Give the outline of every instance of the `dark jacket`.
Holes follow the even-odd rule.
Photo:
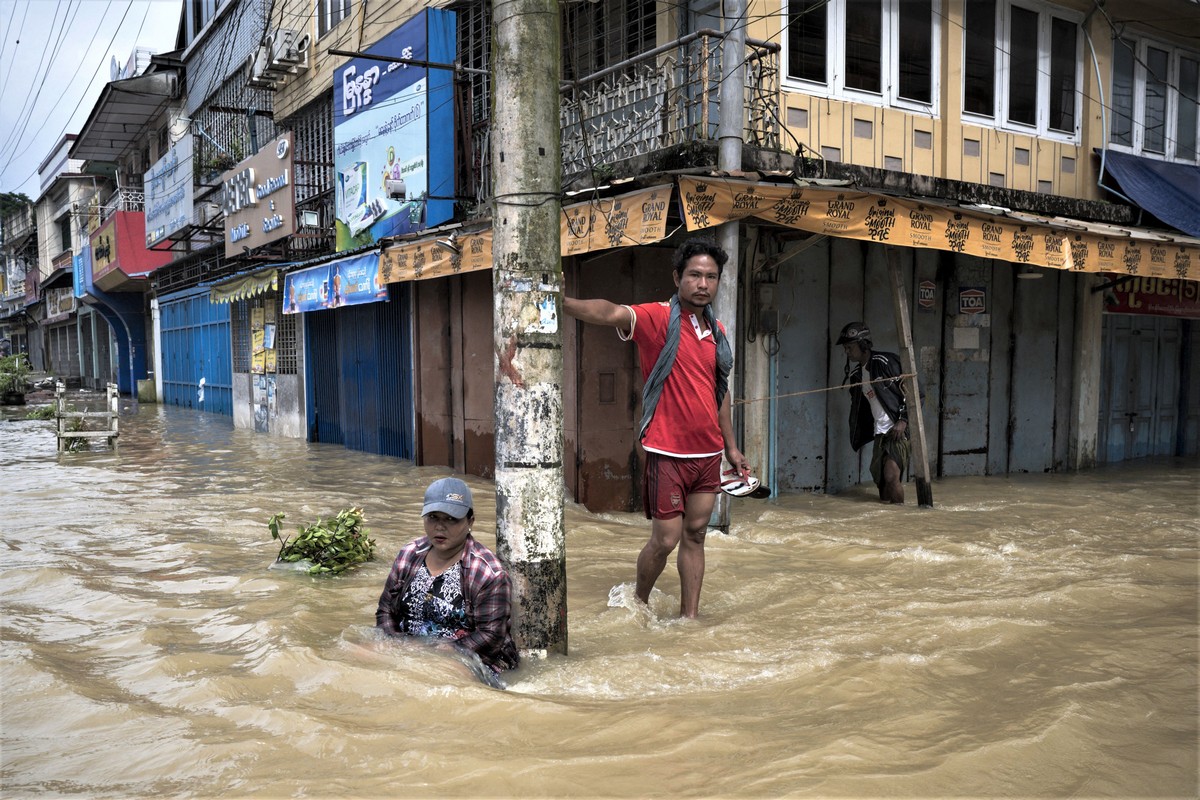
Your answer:
[[[876,390],[876,396],[885,411],[894,423],[900,420],[908,421],[908,409],[902,377],[903,371],[898,355],[889,352],[871,351],[868,367]],[[851,404],[849,416],[849,431],[852,446],[856,451],[874,440],[874,419],[869,402],[861,390],[862,366],[856,364],[847,379],[851,397]]]

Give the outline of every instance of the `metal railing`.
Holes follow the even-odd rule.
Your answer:
[[[118,211],[133,211],[137,212],[144,211],[145,196],[143,189],[134,190],[121,188],[117,190],[100,209],[100,220],[101,224]]]
[[[562,86],[560,113],[564,184],[579,176],[606,174],[614,163],[697,141],[716,140],[718,125],[718,99],[722,73],[723,34],[706,28]],[[763,148],[779,148],[780,124],[775,112],[779,95],[778,44],[747,40],[743,117],[743,140]],[[491,197],[490,126],[485,119],[473,126],[472,139],[476,177],[475,196],[480,203]]]
[[[33,233],[35,229],[33,210],[32,206],[26,206],[10,213],[3,218],[4,236],[6,242],[15,242]]]

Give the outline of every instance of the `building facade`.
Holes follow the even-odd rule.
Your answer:
[[[1196,154],[1200,18],[1190,0],[1055,4],[1025,0],[797,0],[704,6],[601,0],[562,9],[563,270],[568,293],[629,303],[667,298],[670,250],[687,236],[737,230],[731,271],[723,281],[737,357],[733,397],[743,448],[776,492],[837,491],[869,479],[867,464],[848,446],[844,355],[833,343],[846,321],[868,321],[877,347],[908,354],[920,393],[924,447],[932,477],[1078,469],[1144,455],[1194,455],[1200,448],[1200,303],[1200,163]],[[123,87],[161,100],[143,108],[139,132],[108,159],[147,193],[146,247],[167,259],[148,277],[153,372],[162,401],[227,414],[236,426],[393,455],[491,477],[497,376],[491,272],[491,110],[490,4],[279,0],[187,4],[176,52],[152,58],[144,85]],[[638,508],[641,456],[633,432],[641,392],[635,352],[612,333],[563,321],[566,473],[571,495],[594,510]],[[733,163],[720,142],[741,138]]]

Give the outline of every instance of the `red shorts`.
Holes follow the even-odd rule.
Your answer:
[[[645,514],[648,519],[671,519],[683,513],[688,495],[700,493],[716,493],[719,489],[720,481],[721,455],[693,458],[682,458],[647,452],[645,472],[643,483],[643,502]]]

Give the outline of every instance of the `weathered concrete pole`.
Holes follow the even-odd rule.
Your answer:
[[[745,83],[746,0],[723,0],[723,33],[721,81],[719,86],[718,149],[718,168],[726,172],[741,171],[745,113]],[[738,306],[740,221],[731,221],[720,225],[717,242],[730,256],[723,269],[714,311],[718,319],[725,325],[730,344],[736,357],[738,343],[744,338],[738,327]],[[727,529],[730,523],[729,497],[719,492],[713,517],[718,528]],[[735,375],[732,371],[729,377],[730,399],[734,398]],[[760,454],[747,454],[754,462]]]
[[[1073,390],[1068,445],[1068,467],[1074,471],[1096,467],[1097,459],[1099,420],[1099,401],[1103,388],[1100,384],[1102,374],[1103,316],[1103,293],[1095,290],[1103,282],[1099,276],[1078,275],[1074,281],[1076,294],[1075,313],[1074,351],[1072,361],[1072,382]]]
[[[563,458],[562,339],[559,322],[562,282],[560,247],[561,169],[559,106],[560,52],[559,7],[555,0],[493,0],[492,98],[493,244],[496,490],[498,554],[510,570],[514,592],[514,637],[524,656],[544,657],[551,651],[566,653],[567,639]]]

